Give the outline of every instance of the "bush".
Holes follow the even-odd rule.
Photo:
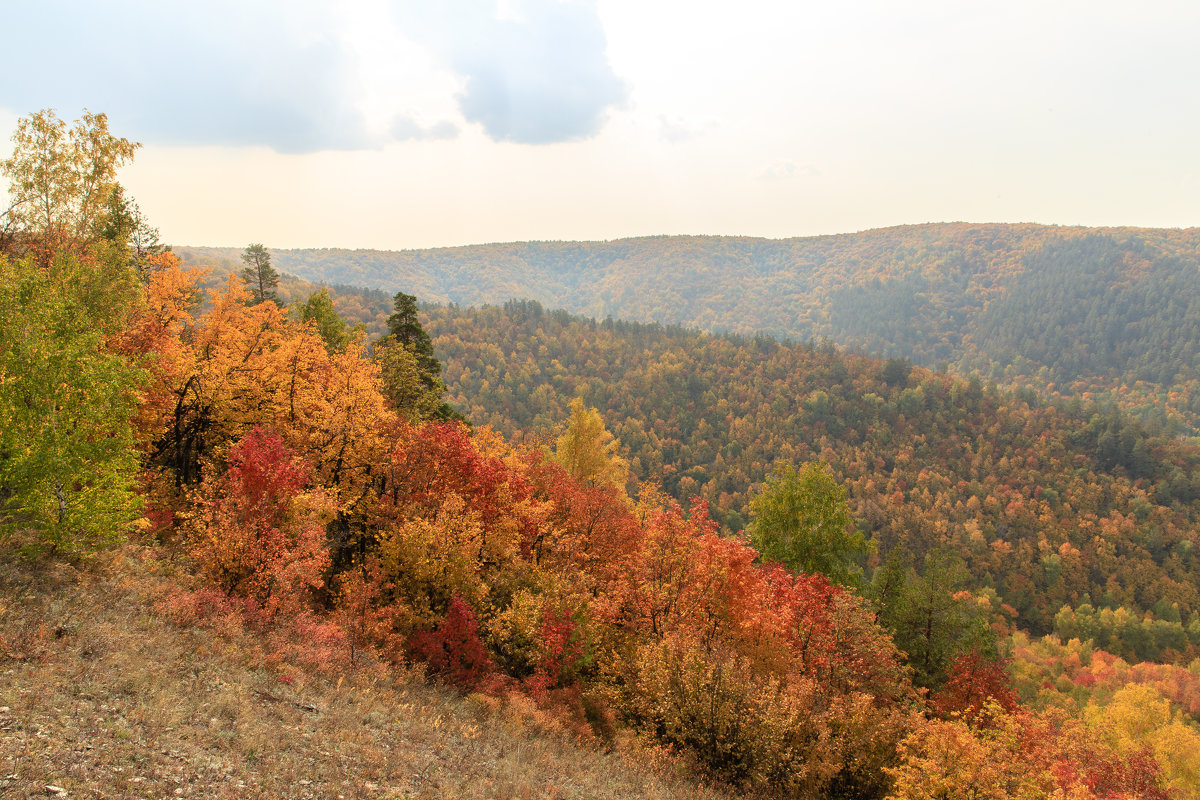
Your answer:
[[[478,623],[475,613],[462,597],[456,595],[451,601],[446,617],[433,631],[419,631],[410,637],[409,648],[414,656],[426,662],[432,672],[439,675],[453,685],[465,690],[476,689],[494,670],[494,666],[478,635]]]
[[[882,769],[894,758],[895,746],[908,728],[905,713],[880,706],[867,694],[831,694],[814,679],[797,674],[764,676],[749,660],[730,651],[711,649],[677,637],[639,649],[629,683],[628,712],[666,742],[683,747],[716,777],[755,789],[771,789],[787,796],[813,798],[830,796],[833,791],[843,797],[879,797],[885,789]]]

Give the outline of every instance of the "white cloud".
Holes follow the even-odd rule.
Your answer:
[[[498,5],[486,0],[454,0],[441,4],[433,16],[424,4],[396,3],[402,30],[423,30],[453,71],[463,78],[463,86],[456,96],[463,117],[477,124],[495,141],[529,144],[544,144],[586,139],[600,132],[610,110],[624,105],[629,87],[615,75],[608,61],[606,33],[592,3],[557,0],[514,0]]]
[[[130,0],[57,0],[17,0],[4,12],[11,35],[0,50],[0,105],[21,114],[52,105],[68,118],[84,107],[103,110],[134,138],[175,145],[265,146],[282,153],[379,148],[393,141],[453,135],[464,121],[479,123],[493,140],[540,144],[585,138],[599,131],[608,110],[623,103],[627,89],[607,65],[605,33],[591,5],[555,0],[529,0],[499,9],[494,2],[463,0],[441,4],[375,1],[270,3],[218,0],[184,4]]]

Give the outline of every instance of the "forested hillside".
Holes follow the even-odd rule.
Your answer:
[[[155,612],[182,627],[207,628],[221,653],[245,630],[261,636],[250,665],[282,687],[295,683],[297,671],[357,677],[371,668],[403,675],[416,663],[430,678],[475,694],[484,709],[525,708],[583,744],[630,748],[639,739],[694,773],[734,786],[797,797],[881,798],[891,790],[902,741],[923,731],[925,705],[895,644],[862,597],[816,573],[761,562],[749,542],[722,537],[702,505],[685,509],[649,485],[631,495],[624,465],[595,409],[572,407],[553,451],[523,447],[463,424],[441,401],[440,367],[411,295],[397,295],[385,339],[370,343],[347,327],[323,291],[287,308],[269,254],[259,243],[246,247],[240,271],[204,293],[201,273],[182,270],[173,254],[132,235],[114,173],[137,146],[110,134],[103,115],[86,115],[71,127],[46,110],[21,121],[15,157],[0,164],[22,212],[0,242],[0,549],[21,575],[108,551],[125,538],[181,567],[170,585],[159,588]],[[31,586],[1,596],[0,661],[52,658],[47,641],[71,635],[69,622],[49,633],[34,613],[39,591]],[[45,737],[40,699],[16,691],[2,680],[2,726]],[[50,794],[124,791],[123,778],[84,769]],[[211,724],[236,738],[239,712],[214,710]],[[212,770],[193,774],[207,796],[219,796]],[[146,720],[131,722],[127,735],[156,739]],[[4,772],[4,786],[38,784],[27,774]],[[982,706],[950,691],[947,709]],[[17,624],[8,625],[9,597],[20,598]],[[139,571],[118,558],[113,565],[131,581]],[[1056,748],[1083,736],[1075,731],[1053,741]],[[1154,767],[1155,786],[1171,779]]]
[[[103,796],[159,791],[198,796],[273,796],[295,774],[295,795],[496,795],[520,783],[475,767],[524,761],[489,743],[503,724],[517,753],[534,729],[751,796],[901,800],[960,797],[1168,800],[1200,795],[1200,730],[1196,725],[1200,642],[1196,539],[1200,502],[1197,451],[1113,411],[1041,405],[1029,390],[1016,399],[910,365],[819,348],[574,318],[527,301],[478,311],[420,310],[413,295],[397,292],[385,317],[377,295],[354,295],[377,340],[342,317],[329,291],[279,279],[269,248],[254,242],[218,273],[183,269],[124,195],[115,175],[138,145],[110,134],[105,116],[85,113],[72,127],[47,110],[19,120],[13,157],[0,164],[13,196],[0,245],[0,714],[3,790]],[[600,769],[571,766],[544,768],[547,796],[646,794]],[[412,687],[432,680],[469,696],[458,712],[432,710]],[[60,744],[98,728],[104,763],[85,747]],[[75,610],[97,604],[122,610],[79,625]],[[172,655],[170,669],[144,659],[158,650]],[[1174,663],[1130,666],[1115,654]],[[1064,634],[1034,642],[1016,630]]]
[[[945,364],[956,373],[1065,395],[1111,399],[1166,427],[1181,420],[1194,431],[1200,423],[1197,346],[1200,335],[1200,230],[1062,228],[1047,226],[956,223],[899,227],[845,235],[777,240],[724,237],[657,237],[607,242],[515,243],[401,252],[329,250],[276,251],[278,267],[309,280],[412,292],[422,300],[473,306],[523,297],[590,317],[671,324],[752,335],[760,332],[800,340],[828,338],[841,346],[881,357],[902,356],[929,368]],[[207,248],[179,248],[185,262],[236,261],[236,251]]]
[[[780,344],[766,337],[733,338],[631,323],[593,321],[543,309],[534,302],[517,302],[481,309],[428,309],[429,327],[445,367],[449,401],[470,418],[509,434],[549,435],[575,396],[601,409],[623,447],[637,479],[656,481],[682,502],[701,495],[731,531],[746,526],[750,499],[777,462],[828,461],[838,482],[847,487],[857,526],[878,544],[877,560],[894,551],[915,557],[941,549],[963,559],[975,588],[987,588],[1015,612],[1016,625],[1037,632],[1051,630],[1063,606],[1118,609],[1140,624],[1149,610],[1161,624],[1130,633],[1114,648],[1146,659],[1170,650],[1193,652],[1200,641],[1200,570],[1195,536],[1200,517],[1200,452],[1194,447],[1148,431],[1130,416],[1081,402],[1043,405],[1032,392],[1011,396],[916,367],[901,359],[881,361],[824,347]]]

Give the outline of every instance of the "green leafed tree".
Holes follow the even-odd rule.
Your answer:
[[[262,243],[252,243],[245,248],[241,258],[246,265],[239,275],[252,295],[251,303],[256,305],[263,302],[280,303],[276,290],[279,280],[279,275],[272,265],[269,250]]]
[[[58,551],[87,551],[117,537],[137,514],[138,502],[133,489],[138,466],[130,423],[140,371],[106,349],[103,329],[94,323],[87,299],[80,295],[90,269],[73,256],[59,253],[51,270],[38,266],[30,256],[13,261],[0,256],[0,530],[34,530],[40,543]]]
[[[764,560],[777,561],[796,571],[824,573],[831,581],[845,585],[858,583],[857,559],[868,551],[865,537],[853,528],[853,520],[848,509],[845,489],[835,481],[825,462],[808,462],[798,471],[790,464],[780,465],[749,504],[752,519],[749,529],[750,538]]]
[[[352,334],[345,321],[337,312],[327,289],[323,288],[311,295],[299,309],[300,321],[313,324],[331,352],[340,352],[348,345],[352,338]]]

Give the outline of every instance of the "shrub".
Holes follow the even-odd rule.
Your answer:
[[[413,655],[426,662],[432,672],[441,676],[450,683],[464,690],[474,689],[494,670],[494,666],[478,635],[478,623],[475,613],[462,597],[456,595],[451,601],[446,617],[433,631],[419,631],[409,638],[409,648]]]

